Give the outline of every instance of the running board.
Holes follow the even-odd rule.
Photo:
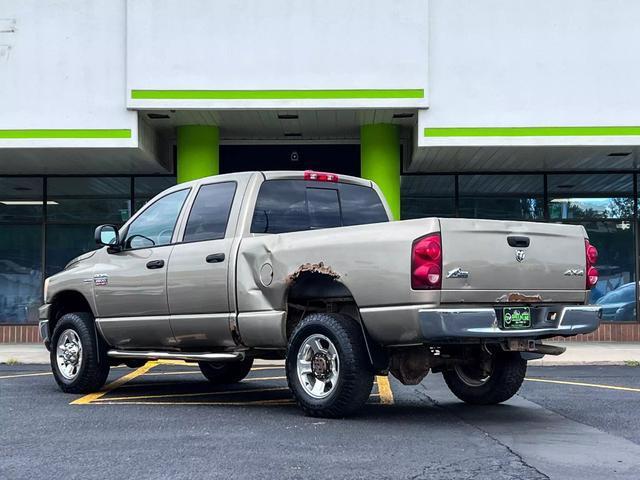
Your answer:
[[[198,361],[215,362],[229,362],[242,361],[245,356],[243,352],[215,353],[181,352],[140,351],[108,350],[107,355],[112,358],[127,359],[167,360],[178,360],[200,362]]]

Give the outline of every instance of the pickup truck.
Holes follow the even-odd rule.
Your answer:
[[[466,403],[495,404],[513,397],[524,379],[528,359],[563,352],[563,348],[542,344],[542,339],[592,332],[600,325],[601,307],[588,305],[589,290],[597,283],[597,249],[590,244],[583,226],[453,218],[425,218],[395,222],[378,187],[369,180],[320,172],[264,171],[220,175],[177,185],[156,196],[122,226],[102,225],[94,233],[100,248],[75,258],[61,272],[45,280],[44,305],[39,309],[41,334],[49,351],[54,377],[63,392],[87,393],[102,388],[112,365],[124,364],[135,369],[150,359],[177,359],[197,363],[207,380],[217,384],[240,382],[249,372],[255,359],[284,359],[289,387],[302,410],[313,416],[341,417],[354,413],[369,398],[375,375],[393,375],[404,384],[418,384],[428,372],[441,372],[452,392]]]

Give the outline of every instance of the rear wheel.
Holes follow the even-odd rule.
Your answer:
[[[338,314],[314,313],[308,316],[297,325],[292,334],[287,351],[286,368],[288,383],[298,404],[308,415],[323,417],[342,417],[352,414],[368,400],[373,384],[373,372],[368,356],[362,332],[358,324],[352,318]]]
[[[242,380],[249,374],[253,364],[253,358],[246,358],[239,362],[220,363],[204,362],[199,362],[198,364],[202,373],[211,383],[218,384],[228,384],[240,382]]]
[[[466,403],[481,405],[497,404],[506,401],[515,395],[521,386],[526,373],[526,362],[518,352],[499,352],[483,360],[479,359],[477,363],[456,366],[451,370],[443,371],[444,380],[453,394]]]
[[[52,335],[50,357],[54,377],[60,388],[66,393],[89,393],[100,389],[104,384],[108,376],[110,367],[106,354],[106,349],[96,331],[93,317],[90,313],[82,312],[64,314],[59,320]]]

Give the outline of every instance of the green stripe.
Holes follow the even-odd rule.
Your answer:
[[[90,139],[113,138],[131,138],[131,129],[12,129],[10,130],[0,130],[0,139]]]
[[[541,136],[621,136],[640,135],[640,127],[636,126],[590,126],[586,127],[483,127],[439,128],[424,128],[424,137],[518,137]]]
[[[208,100],[253,100],[306,99],[364,99],[387,98],[424,98],[424,89],[356,89],[334,90],[315,90],[131,90],[131,99],[137,99]]]

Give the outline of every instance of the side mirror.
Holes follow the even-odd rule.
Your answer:
[[[96,243],[101,246],[107,246],[114,250],[119,250],[120,242],[117,229],[114,225],[102,225],[97,227],[94,234]]]

